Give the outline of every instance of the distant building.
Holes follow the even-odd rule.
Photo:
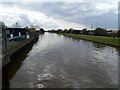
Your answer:
[[[26,33],[30,31],[24,28],[6,28],[6,33],[9,38],[12,33],[13,37],[20,36],[20,35],[23,36],[23,35],[27,35],[28,34]]]
[[[89,31],[88,33],[89,35],[93,35],[95,33],[93,31]]]
[[[82,30],[78,30],[80,31],[80,35],[81,34],[84,32]]]
[[[112,33],[117,33],[119,31],[117,30],[112,30]]]
[[[110,30],[106,32],[109,34],[114,33],[114,34],[118,32],[118,30]]]
[[[89,30],[87,31],[88,35],[94,35],[94,31],[93,30]]]
[[[112,33],[112,30],[110,30],[106,32],[109,34]]]

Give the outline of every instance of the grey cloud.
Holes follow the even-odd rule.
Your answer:
[[[18,2],[20,3],[2,3],[2,5],[9,6],[15,6],[20,8],[27,9],[34,11],[42,12],[48,16],[53,18],[58,19],[66,20],[66,21],[78,23],[86,25],[90,25],[96,23],[94,22],[99,22],[100,24],[100,26],[108,28],[117,28],[117,15],[113,13],[115,11],[113,10],[109,11],[109,12],[104,13],[100,15],[94,15],[96,16],[89,15],[95,13],[95,14],[98,13],[99,14],[100,12],[99,11],[97,12],[97,9],[95,7],[96,3],[86,2],[72,2],[70,3],[66,2],[68,3],[62,2],[45,2],[47,3],[41,2],[36,2],[30,3],[32,2],[27,3],[29,2],[22,3]],[[26,16],[21,16],[22,19],[25,20],[24,23],[28,22],[29,24],[30,22]],[[50,28],[52,25],[51,26],[48,25]],[[52,26],[56,27],[55,25]],[[43,24],[42,26],[44,26]]]
[[[36,18],[32,23],[29,19],[27,15],[26,17],[26,14],[21,14],[20,13],[19,18],[21,18],[22,22],[19,22],[21,26],[25,26],[23,25],[29,26],[33,24],[36,24],[40,27],[55,28],[59,27],[55,24],[48,22],[42,23],[37,21]]]
[[[86,17],[86,18],[85,17],[83,22],[80,22],[81,23],[85,25],[93,25],[94,28],[96,28],[96,21],[98,24],[99,27],[107,28],[107,29],[117,29],[118,28],[118,15],[110,12],[107,13],[100,16],[92,16],[92,17]],[[79,22],[78,23],[79,23]]]
[[[22,19],[22,22],[20,22],[20,25],[23,26],[25,25],[28,26],[32,24],[26,15],[22,14],[18,16]]]

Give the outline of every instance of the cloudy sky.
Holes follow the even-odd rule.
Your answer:
[[[78,2],[72,2],[74,1],[68,2],[63,1],[59,2],[37,2],[23,2],[22,0],[19,2],[8,2],[5,0],[3,1],[5,2],[0,2],[0,21],[4,21],[7,26],[11,26],[16,22],[18,22],[22,27],[29,26],[32,24],[35,24],[46,29],[51,29],[66,28],[70,28],[81,29],[86,27],[90,29],[90,28],[92,24],[93,28],[96,28],[96,26],[109,29],[117,29],[118,27],[118,0],[107,0],[103,2],[100,2],[100,0],[97,1],[91,0],[91,2],[86,0],[82,0]]]

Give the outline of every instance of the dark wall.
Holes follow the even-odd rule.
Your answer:
[[[6,35],[9,37],[10,37],[10,34],[13,34],[14,38],[16,36],[19,36],[19,32],[21,32],[21,35],[26,35],[26,33],[28,30],[24,28],[8,28],[7,27],[6,32],[7,30],[11,33]]]

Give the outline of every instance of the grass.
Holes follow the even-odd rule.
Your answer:
[[[93,41],[102,43],[114,46],[116,46],[120,47],[120,38],[104,37],[105,36],[95,36],[87,35],[75,34],[61,33],[60,34],[73,37],[84,39]]]
[[[12,52],[12,51],[16,50],[27,43],[28,42],[32,40],[34,38],[32,38],[28,39],[24,40],[24,41],[12,46],[9,48],[8,47],[8,52]]]

